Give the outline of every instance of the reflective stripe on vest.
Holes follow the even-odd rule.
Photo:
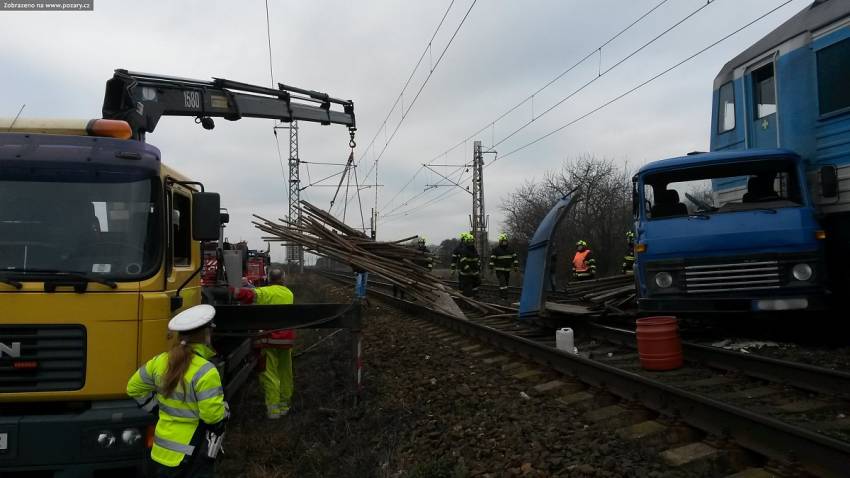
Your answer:
[[[146,368],[146,364],[140,367],[138,371],[141,379],[146,384],[151,386],[155,385],[155,381],[153,377],[149,374]]]
[[[210,362],[207,362],[203,365],[202,365],[194,375],[191,381],[191,388],[194,389],[196,388],[198,382],[204,375],[216,366]]]
[[[195,447],[191,445],[184,445],[171,440],[166,439],[159,436],[154,436],[154,444],[171,451],[182,453],[186,455],[192,455],[194,451]]]
[[[583,250],[585,251],[576,252],[573,261],[573,267],[576,272],[586,272],[589,268],[586,260],[591,251],[589,249]]]
[[[163,403],[159,403],[160,411],[174,417],[197,419],[199,418],[199,414],[195,411],[190,409],[185,409],[172,407]]]

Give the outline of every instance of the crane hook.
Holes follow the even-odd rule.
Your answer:
[[[350,139],[349,145],[352,149],[356,147],[355,136],[356,128],[354,127],[349,127]]]

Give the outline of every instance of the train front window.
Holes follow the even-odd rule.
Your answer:
[[[0,180],[0,271],[32,272],[65,272],[92,275],[115,281],[134,281],[150,276],[158,268],[160,257],[160,230],[158,204],[158,183],[154,178],[127,182],[79,182]]]
[[[752,76],[755,104],[755,112],[758,119],[760,119],[770,115],[776,113],[777,109],[773,62],[753,71]]]
[[[845,109],[850,107],[850,65],[850,39],[846,39],[822,49],[817,52],[818,95],[820,115],[826,114]]]
[[[718,95],[718,132],[723,133],[735,129],[735,99],[733,83],[730,81],[721,86]]]

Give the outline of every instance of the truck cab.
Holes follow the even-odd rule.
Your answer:
[[[639,307],[646,311],[683,312],[739,312],[818,309],[825,305],[825,274],[823,234],[810,198],[803,159],[791,151],[774,149],[729,153],[711,153],[697,154],[655,162],[641,168],[634,179],[634,188],[638,259],[636,268]],[[719,185],[726,187],[734,184],[743,187],[746,192],[734,199],[714,192]]]
[[[200,186],[161,163],[160,151],[154,146],[130,139],[130,126],[121,121],[98,120],[92,121],[17,122],[9,132],[0,133],[0,409],[0,469],[7,471],[41,471],[43,476],[131,476],[140,472],[154,420],[125,395],[127,380],[140,364],[169,347],[167,323],[176,311],[202,302],[198,274],[202,259],[199,239],[218,233],[218,195],[198,191]]]
[[[839,0],[817,0],[725,64],[714,80],[712,103],[711,152],[653,162],[642,168],[635,177],[635,218],[639,308],[648,311],[765,311],[819,309],[850,286],[850,171],[850,15],[850,2]]]

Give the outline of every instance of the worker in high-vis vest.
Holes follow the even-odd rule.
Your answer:
[[[579,240],[576,245],[577,249],[572,261],[573,271],[573,278],[579,281],[595,279],[596,273],[596,263],[591,251],[586,241],[582,240]]]
[[[626,235],[627,245],[626,251],[623,262],[622,266],[622,270],[623,274],[634,274],[635,252],[635,237],[633,231],[627,231]]]
[[[264,392],[268,419],[277,419],[289,413],[294,387],[292,360],[292,349],[295,338],[295,332],[290,328],[267,332],[259,337],[255,342],[255,346],[260,348],[265,367],[258,376]],[[279,268],[272,268],[269,272],[269,285],[252,289],[241,289],[234,291],[234,297],[243,304],[271,305],[290,305],[294,303],[294,296],[290,289],[283,285],[283,270]]]
[[[499,294],[501,299],[506,299],[510,280],[510,271],[518,272],[519,267],[519,263],[517,255],[513,248],[509,245],[508,238],[504,232],[498,235],[498,244],[491,253],[489,264],[490,267],[495,273],[499,282]]]
[[[158,418],[150,456],[156,477],[212,477],[214,473],[214,460],[220,450],[229,413],[219,372],[210,360],[216,354],[211,347],[211,330],[215,309],[209,305],[197,305],[178,314],[168,323],[169,330],[178,333],[178,341],[169,352],[161,353],[147,362],[132,375],[127,385],[127,394],[136,400],[140,407],[151,412],[158,410]]]

